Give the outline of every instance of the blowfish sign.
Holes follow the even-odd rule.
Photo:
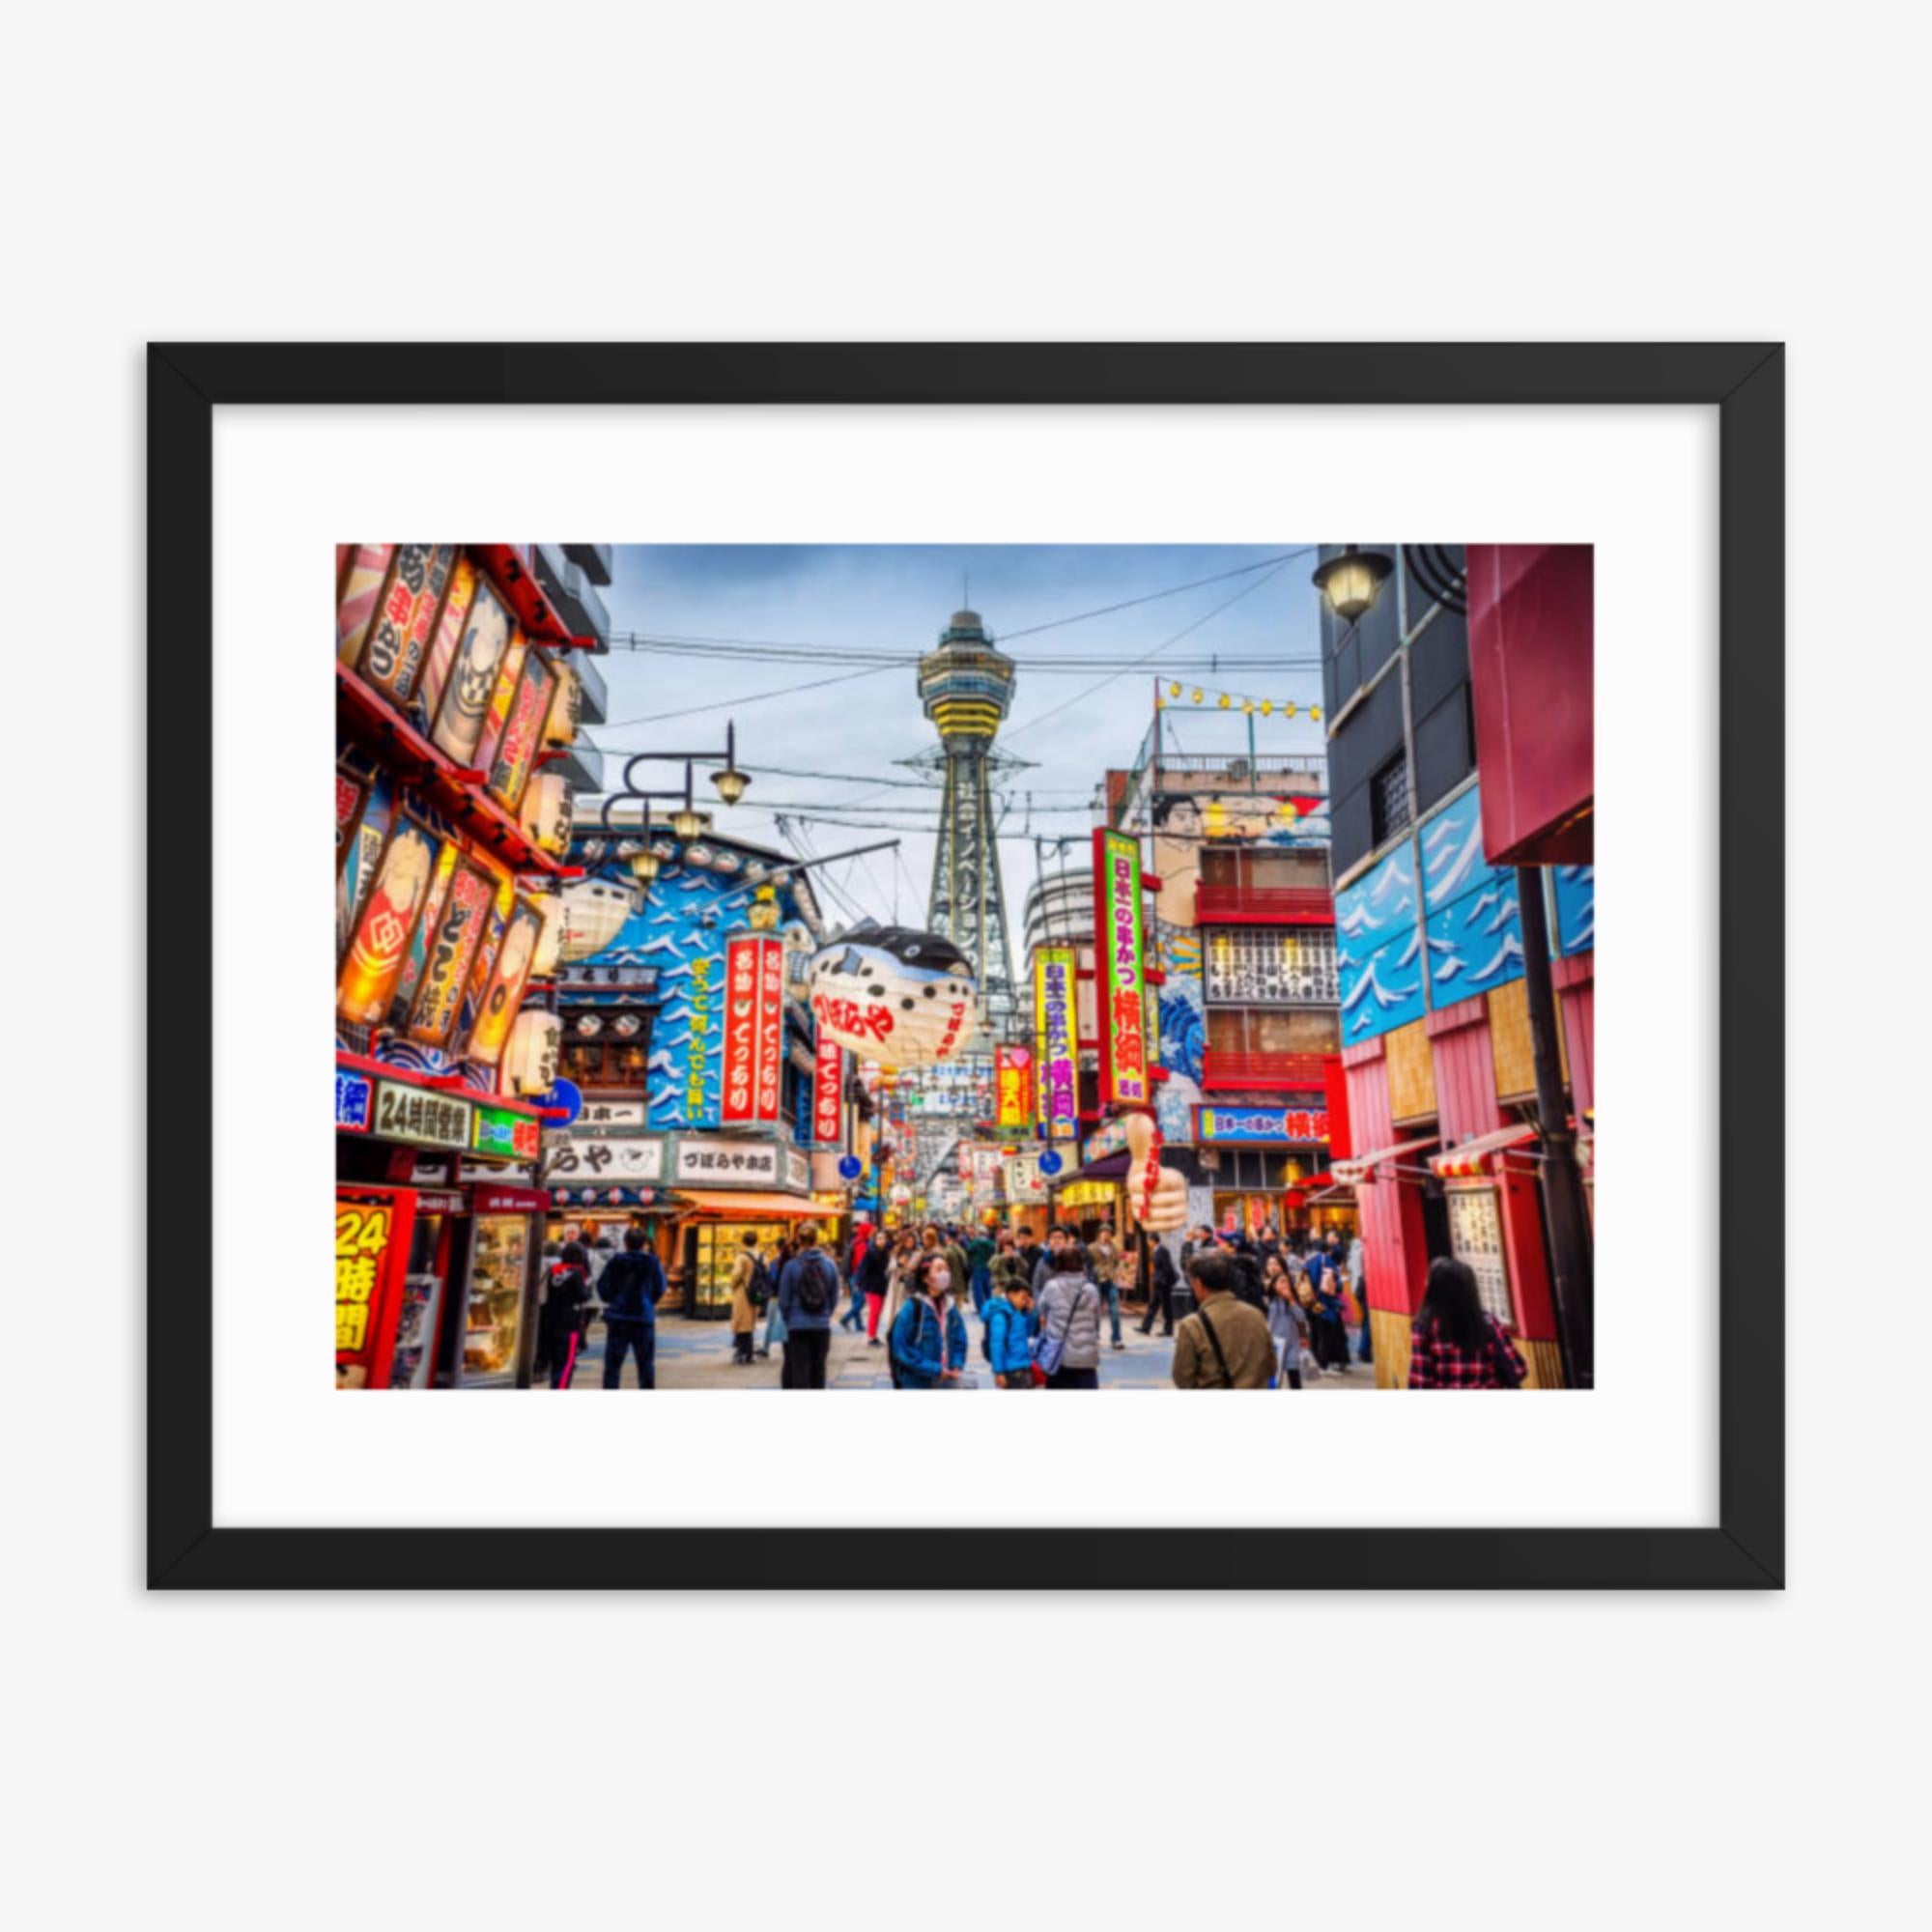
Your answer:
[[[946,937],[875,924],[868,921],[855,926],[814,957],[810,1000],[820,1030],[860,1058],[901,1069],[954,1062],[970,1042],[977,1028],[975,978],[963,952]]]
[[[1151,1105],[1145,1003],[1144,936],[1139,842],[1134,837],[1096,827],[1094,836],[1096,903],[1102,909],[1097,936],[1100,971],[1099,1066],[1101,1101],[1131,1107]]]
[[[782,943],[775,938],[747,937],[729,940],[726,951],[724,1065],[722,1119],[725,1123],[774,1124],[778,1122],[782,1057]]]
[[[1033,1057],[1031,1049],[1022,1045],[1003,1045],[996,1048],[995,1065],[997,1091],[997,1123],[1002,1130],[1029,1126],[1033,1117]]]
[[[1038,1117],[1046,1123],[1051,1140],[1071,1140],[1078,1134],[1076,1070],[1073,1030],[1075,957],[1072,948],[1042,948],[1036,953],[1035,978],[1036,1045],[1039,1086]]]

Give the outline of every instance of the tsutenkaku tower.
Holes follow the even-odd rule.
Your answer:
[[[989,782],[994,738],[1009,710],[1015,677],[1014,662],[996,649],[978,611],[955,611],[935,650],[919,661],[919,687],[924,710],[939,731],[944,788],[928,909],[928,929],[952,939],[972,961],[980,991],[982,1023],[991,1038],[1004,1037],[1015,1022],[1018,1009],[1011,970],[1006,910]]]

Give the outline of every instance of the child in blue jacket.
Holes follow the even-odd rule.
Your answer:
[[[943,1250],[923,1256],[915,1268],[912,1292],[895,1321],[889,1338],[899,1388],[932,1388],[956,1381],[967,1358],[967,1339],[964,1321],[950,1292],[951,1270]]]
[[[1015,1278],[1008,1277],[989,1297],[985,1305],[983,1348],[999,1387],[1003,1389],[1029,1389],[1035,1386],[1032,1371],[1033,1321],[1031,1314],[1033,1299],[1030,1288]]]

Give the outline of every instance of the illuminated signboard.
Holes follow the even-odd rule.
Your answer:
[[[338,1068],[335,1078],[335,1125],[340,1130],[363,1132],[369,1128],[372,1110],[374,1083],[369,1077]]]
[[[1029,1126],[1034,1117],[1034,1057],[1032,1049],[1023,1045],[999,1045],[995,1050],[996,1118],[998,1126],[1003,1130]]]
[[[843,1048],[821,1028],[818,1032],[814,1065],[812,1121],[812,1141],[820,1147],[836,1147],[842,1143]]]
[[[423,1146],[467,1150],[471,1146],[472,1107],[469,1101],[395,1082],[382,1081],[377,1084],[374,1132],[388,1139]]]
[[[1330,1122],[1324,1109],[1301,1109],[1205,1106],[1198,1109],[1199,1140],[1203,1143],[1326,1143]]]
[[[540,1151],[540,1125],[537,1119],[496,1106],[480,1104],[474,1109],[473,1150],[481,1153],[522,1160],[535,1160]]]
[[[1036,1058],[1038,1084],[1037,1118],[1045,1124],[1050,1140],[1071,1140],[1078,1134],[1077,1069],[1075,1036],[1076,957],[1074,949],[1048,947],[1037,951],[1035,969]]]
[[[388,1206],[337,1203],[335,1219],[337,1359],[366,1355],[371,1338],[371,1318],[379,1285],[382,1263],[389,1243],[392,1210]]]
[[[1096,908],[1096,962],[1099,978],[1099,1088],[1101,1102],[1143,1108],[1151,1104],[1145,1001],[1144,931],[1139,841],[1135,837],[1097,827],[1094,834]]]
[[[783,945],[778,938],[736,937],[726,946],[722,1121],[730,1124],[774,1124],[778,1122],[782,1061]]]

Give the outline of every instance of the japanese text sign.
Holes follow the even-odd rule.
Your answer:
[[[1144,929],[1139,839],[1102,827],[1094,830],[1095,904],[1099,909],[1095,939],[1100,996],[1098,1021],[1100,1097],[1103,1103],[1144,1108],[1151,1104],[1145,1003]]]

